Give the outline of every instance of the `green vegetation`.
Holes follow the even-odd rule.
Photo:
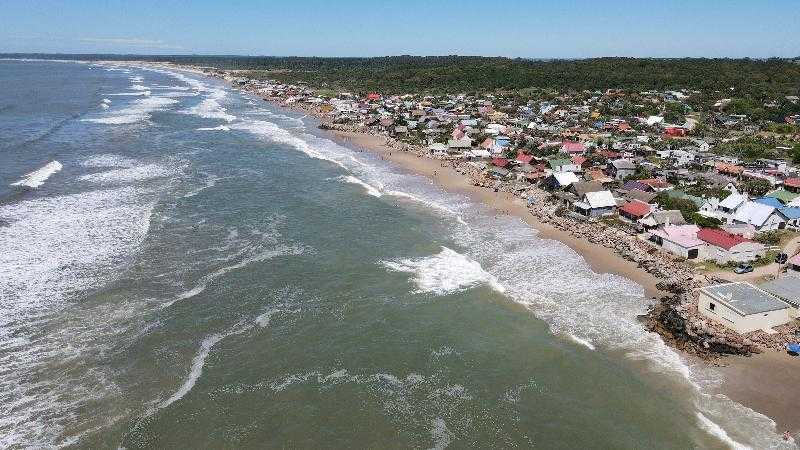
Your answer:
[[[624,177],[623,182],[633,181],[638,180],[645,180],[653,178],[652,172],[648,169],[642,166],[637,166],[636,171],[632,174]]]
[[[714,151],[720,154],[734,156],[748,162],[763,158],[776,159],[783,159],[786,155],[776,147],[781,146],[781,142],[772,138],[766,138],[755,136],[748,136],[739,139],[719,144],[714,147]]]
[[[657,195],[653,200],[665,210],[679,210],[686,221],[691,221],[698,209],[697,205],[690,200],[681,198],[670,197],[665,191]]]
[[[759,197],[763,196],[769,192],[773,188],[768,181],[759,179],[754,179],[742,183],[742,189],[746,192],[755,197]]]
[[[764,106],[763,99],[799,94],[800,65],[791,60],[774,58],[765,60],[688,58],[674,59],[634,58],[603,58],[572,60],[541,60],[462,56],[401,56],[366,58],[200,56],[82,55],[31,55],[11,54],[3,56],[113,60],[143,60],[168,62],[226,69],[260,71],[262,76],[293,83],[304,82],[316,88],[327,87],[332,89],[362,92],[377,91],[384,93],[433,93],[514,92],[523,96],[541,95],[543,90],[551,89],[580,91],[585,90],[624,89],[636,92],[651,89],[690,89],[703,91],[697,100],[706,106],[710,100],[729,95],[738,98],[733,110],[747,113]],[[687,112],[669,110],[677,115]]]
[[[695,224],[700,227],[707,228],[717,228],[721,226],[722,222],[718,219],[704,216],[696,212],[694,212],[689,215],[688,221]]]
[[[754,240],[761,243],[765,245],[772,246],[780,244],[780,234],[776,229],[771,231],[767,231],[759,233],[754,236]]]

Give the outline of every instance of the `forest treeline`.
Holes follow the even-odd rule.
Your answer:
[[[358,91],[377,91],[390,94],[416,92],[431,93],[514,91],[534,88],[564,90],[627,89],[644,90],[655,89],[734,90],[740,95],[744,92],[771,95],[798,95],[800,91],[800,59],[727,59],[689,58],[671,59],[614,57],[572,60],[542,60],[463,56],[401,56],[362,58],[210,56],[183,55],[179,56],[129,55],[17,55],[2,57],[31,57],[65,59],[114,60],[143,60],[187,64],[226,69],[264,71],[263,76],[287,82],[304,82],[314,87]]]

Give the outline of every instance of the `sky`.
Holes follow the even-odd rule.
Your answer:
[[[297,56],[476,55],[533,58],[580,58],[606,56],[661,57],[800,57],[800,0],[562,0],[558,1],[516,0],[406,0],[389,2],[378,0],[230,0],[226,1],[130,0],[0,0],[0,52],[167,54],[215,54]]]

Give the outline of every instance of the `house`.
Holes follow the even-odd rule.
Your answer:
[[[651,179],[646,179],[638,180],[639,183],[649,186],[652,191],[657,192],[661,192],[666,191],[672,189],[672,185],[665,181],[659,179],[653,178]]]
[[[721,201],[718,205],[717,211],[722,214],[723,217],[728,217],[732,216],[739,207],[747,201],[746,195],[738,193],[733,193]]]
[[[788,207],[784,207],[779,209],[780,214],[787,220],[787,227],[800,228],[800,207],[794,207],[790,206]]]
[[[669,252],[686,259],[696,259],[704,256],[704,250],[706,243],[698,238],[697,234],[700,229],[697,225],[671,225],[667,224],[660,228],[651,231],[649,240]]]
[[[780,201],[784,205],[789,203],[800,196],[800,194],[788,191],[784,189],[779,189],[768,193],[764,197],[771,197],[776,199]]]
[[[660,226],[671,225],[685,225],[686,222],[682,214],[679,210],[663,210],[661,211],[654,211],[637,221],[647,229],[656,228]]]
[[[749,262],[764,256],[766,252],[766,247],[762,244],[743,237],[720,229],[706,228],[702,228],[697,232],[697,237],[708,244],[706,251],[706,259],[711,259],[720,264]]]
[[[623,185],[623,189],[628,190],[636,190],[644,192],[654,192],[651,186],[647,184],[641,182],[637,180],[630,180]]]
[[[800,193],[800,178],[788,178],[783,181],[784,189],[790,192],[795,193]]]
[[[584,194],[581,201],[573,203],[574,210],[580,214],[591,218],[614,214],[617,207],[616,201],[610,191],[604,190],[605,191],[588,192]]]
[[[543,181],[545,188],[550,190],[563,189],[570,186],[570,185],[579,181],[575,173],[571,172],[554,172]]]
[[[610,162],[608,166],[609,174],[612,177],[616,180],[622,180],[626,177],[632,175],[636,172],[636,165],[629,160],[623,159],[618,159]]]
[[[548,164],[551,170],[555,172],[573,172],[579,169],[568,159],[563,159],[556,158],[548,160]]]
[[[669,127],[665,128],[664,132],[666,136],[673,137],[681,137],[686,136],[687,132],[686,129],[685,129],[681,127],[677,127],[673,126],[674,127]]]
[[[468,137],[465,137],[460,139],[450,139],[448,142],[448,147],[451,149],[470,149],[472,146],[472,139]]]
[[[643,218],[648,215],[651,211],[651,205],[647,203],[637,200],[633,200],[628,202],[620,208],[620,214],[622,217],[635,222]]]
[[[773,206],[753,201],[748,201],[740,206],[731,218],[733,223],[745,224],[750,225],[758,232],[762,231],[782,229],[786,227],[786,218]]]
[[[586,149],[585,145],[579,142],[563,141],[562,144],[561,151],[566,154],[571,156],[574,155],[580,155],[585,153]]]
[[[761,284],[759,287],[765,291],[779,298],[792,306],[794,310],[791,315],[796,319],[798,315],[798,307],[800,307],[800,276],[786,276]]]
[[[505,168],[505,169],[509,168],[510,162],[510,161],[504,158],[493,158],[491,162],[491,164],[497,167]]]
[[[788,323],[792,320],[790,316],[790,305],[769,293],[747,282],[736,282],[704,287],[698,290],[698,311],[705,316],[739,333],[746,333],[758,330],[765,330]]]

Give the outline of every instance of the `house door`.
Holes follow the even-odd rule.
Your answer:
[[[699,249],[690,249],[688,252],[688,259],[695,259],[698,257],[699,253]]]

